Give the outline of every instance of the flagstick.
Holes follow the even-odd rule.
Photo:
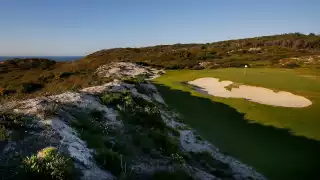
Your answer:
[[[244,76],[246,76],[246,71],[247,65],[245,65],[244,72]]]

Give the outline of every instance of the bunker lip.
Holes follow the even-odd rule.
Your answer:
[[[273,90],[266,88],[254,86],[242,85],[235,87],[232,86],[233,82],[231,81],[221,81],[220,82],[218,78],[207,77],[201,78],[188,82],[188,84],[192,85],[196,90],[202,93],[206,93],[214,96],[226,98],[241,98],[246,99],[250,101],[262,104],[276,106],[286,107],[299,108],[310,106],[312,103],[310,100],[302,96],[300,96],[284,91],[274,92]],[[232,85],[229,91],[226,87]]]

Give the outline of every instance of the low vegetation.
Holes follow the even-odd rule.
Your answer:
[[[32,128],[32,118],[23,116],[22,115],[11,112],[0,112],[0,137],[4,140],[14,140],[16,136],[17,135],[31,128]],[[9,131],[11,132],[9,136]]]
[[[117,61],[125,61],[134,62],[143,65],[151,66],[168,69],[202,69],[236,67],[243,67],[248,64],[251,67],[271,67],[294,68],[300,67],[319,68],[319,62],[315,60],[311,65],[309,60],[304,62],[298,59],[287,60],[291,58],[303,57],[307,58],[311,56],[317,59],[320,49],[320,36],[312,34],[306,35],[298,33],[287,34],[226,41],[202,44],[186,44],[162,45],[150,47],[136,48],[120,48],[103,50],[93,53],[78,61],[72,62],[55,62],[51,60],[43,59],[15,59],[6,61],[0,64],[0,100],[35,97],[39,95],[46,95],[60,93],[69,90],[75,90],[85,87],[105,83],[111,79],[96,76],[95,72],[98,67],[102,65]],[[129,79],[124,80],[129,83],[138,83],[139,79]]]
[[[121,80],[126,83],[131,84],[137,85],[142,83],[146,83],[146,80],[145,80],[147,77],[147,75],[139,75],[135,77],[126,77]]]
[[[15,180],[36,179],[61,180],[78,178],[79,172],[75,171],[73,162],[70,158],[63,154],[59,153],[57,149],[52,147],[48,147],[43,149],[41,148],[47,145],[43,136],[36,134],[42,129],[35,124],[35,118],[8,111],[0,112],[0,169],[1,179]],[[29,156],[31,154],[40,150],[38,154]],[[8,147],[14,148],[9,150]]]
[[[71,159],[59,153],[57,149],[52,147],[48,147],[39,151],[37,155],[33,155],[24,159],[23,164],[24,162],[24,167],[26,172],[26,176],[30,178],[42,179],[51,180],[57,180],[76,179],[77,175],[75,174],[75,170],[74,165]]]
[[[118,93],[107,93],[103,94],[101,98],[103,103],[110,106],[115,106],[116,109],[119,110],[121,117],[125,122],[129,129],[134,129],[141,130],[137,132],[130,130],[130,133],[134,133],[134,134],[139,140],[135,141],[135,144],[145,146],[142,142],[140,142],[140,138],[142,138],[141,140],[149,141],[144,134],[151,138],[153,142],[145,143],[147,144],[151,143],[154,146],[148,148],[155,148],[162,151],[165,155],[169,156],[175,153],[179,153],[179,149],[178,142],[175,142],[174,138],[171,138],[168,133],[179,134],[176,130],[170,128],[165,124],[157,107],[154,103],[150,102],[138,97],[132,96],[130,92],[125,91]],[[146,150],[144,146],[144,152],[145,151],[151,151],[151,149]],[[135,133],[140,133],[136,135]]]
[[[99,165],[110,172],[118,178],[126,179],[135,178],[137,174],[133,173],[131,167],[135,161],[142,157],[148,157],[156,159],[166,159],[171,160],[163,163],[180,164],[184,164],[187,157],[180,147],[180,143],[176,137],[180,135],[178,131],[167,126],[162,119],[157,106],[153,103],[141,98],[134,96],[128,91],[117,92],[111,93],[107,92],[101,95],[100,99],[102,103],[117,110],[120,113],[118,118],[123,124],[120,129],[115,125],[110,124],[106,125],[105,121],[111,121],[106,119],[101,111],[92,110],[86,111],[74,109],[69,109],[70,113],[78,120],[71,125],[79,132],[81,139],[86,140],[88,147],[95,150],[94,158]],[[178,168],[176,172],[161,175],[160,171],[154,175],[154,178],[165,177],[177,177],[182,178],[189,177]]]
[[[209,152],[205,151],[201,152],[193,153],[191,153],[191,157],[190,159],[196,163],[198,163],[205,171],[215,175],[215,176],[219,177],[223,179],[228,179],[228,178],[232,179],[232,171],[229,166],[230,165],[220,162],[222,161],[215,160]]]
[[[104,117],[102,112],[94,110],[95,111],[89,111],[89,114],[85,113],[80,110],[75,110],[70,113],[78,120],[71,125],[79,132],[81,138],[87,142],[89,148],[95,149],[95,153],[94,157],[97,162],[103,167],[114,175],[120,177],[122,172],[121,163],[121,155],[117,152],[113,151],[112,147],[113,145],[110,141],[109,137],[115,134],[111,134],[112,129],[106,126]]]
[[[151,179],[152,180],[163,180],[167,179],[170,180],[168,179],[181,180],[193,180],[193,179],[190,175],[183,171],[168,172],[164,171],[159,171],[154,173],[153,172]]]

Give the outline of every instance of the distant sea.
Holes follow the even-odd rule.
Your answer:
[[[43,58],[51,60],[60,61],[71,61],[78,60],[84,57],[85,56],[0,56],[0,61],[4,61],[9,59],[20,58]]]

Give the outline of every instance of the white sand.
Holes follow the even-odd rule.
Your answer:
[[[225,87],[234,83],[231,81],[220,81],[216,78],[207,77],[209,78],[200,78],[193,81],[189,81],[188,83],[195,86],[199,87],[199,91],[205,91],[209,94],[215,96],[227,98],[244,98],[248,100],[262,104],[277,106],[288,107],[294,107],[298,108],[310,106],[312,103],[310,100],[304,97],[292,94],[293,93],[282,91],[278,92],[274,92],[273,90],[261,87],[250,86],[246,85],[241,85],[237,88],[233,88],[229,91]]]

